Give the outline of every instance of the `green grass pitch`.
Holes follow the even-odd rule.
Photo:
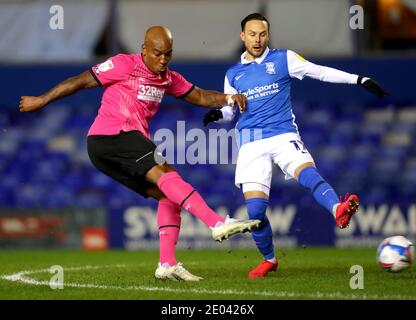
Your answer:
[[[273,272],[267,278],[251,280],[247,278],[248,271],[262,260],[256,250],[178,250],[178,258],[190,272],[205,278],[200,282],[184,282],[162,281],[154,279],[154,273],[158,259],[158,251],[118,251],[96,252],[68,251],[0,251],[0,300],[9,299],[97,299],[182,300],[215,300],[230,299],[235,300],[270,299],[274,300],[287,299],[416,299],[416,270],[414,265],[403,272],[394,274],[383,271],[375,262],[375,249],[296,248],[279,250],[280,264],[277,272]],[[61,265],[64,271],[64,288],[53,290],[49,286],[52,275],[48,269],[54,265]],[[352,265],[359,265],[363,267],[364,275],[364,289],[350,289],[350,281],[357,273],[349,273]]]

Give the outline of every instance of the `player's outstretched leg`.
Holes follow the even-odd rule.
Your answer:
[[[176,171],[172,171],[163,174],[157,181],[157,186],[166,196],[169,200],[179,205],[194,215],[211,228],[214,240],[219,241],[226,240],[231,236],[238,233],[249,232],[259,227],[261,220],[238,220],[227,217],[226,219],[220,216],[211,209],[209,207],[197,191],[189,184],[184,181]]]
[[[311,191],[316,201],[327,209],[335,218],[337,226],[341,228],[346,228],[349,224],[351,218],[357,211],[359,207],[359,201],[358,196],[354,195],[346,196],[344,201],[339,201],[337,195],[334,190],[320,175],[315,167],[310,166],[305,168],[299,173],[298,182],[303,186]]]
[[[256,267],[249,272],[248,277],[251,278],[259,278],[267,276],[268,273],[276,270],[278,263],[275,256],[274,250],[272,230],[268,219],[266,215],[266,211],[270,200],[262,198],[251,198],[246,200],[246,203],[249,219],[257,219],[261,221],[260,227],[252,232],[252,236],[255,242],[257,247],[265,259]]]

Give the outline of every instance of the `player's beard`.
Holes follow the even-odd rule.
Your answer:
[[[252,49],[254,48],[252,46],[250,49],[246,48],[247,51],[252,57],[257,58],[261,56],[265,51],[266,49],[266,45],[264,45],[259,48],[261,49],[256,51]]]

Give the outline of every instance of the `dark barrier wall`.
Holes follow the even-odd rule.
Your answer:
[[[402,205],[385,203],[378,205],[363,205],[358,214],[354,216],[349,228],[341,230],[336,227],[332,216],[322,208],[311,201],[302,201],[301,197],[297,203],[282,205],[275,201],[271,202],[270,211],[268,217],[273,231],[275,242],[278,247],[311,246],[361,247],[377,247],[384,238],[394,235],[405,235],[412,241],[416,240],[416,204]],[[110,210],[109,221],[110,243],[111,247],[123,247],[131,249],[140,249],[158,246],[158,233],[156,221],[156,209],[152,207],[144,207],[139,206],[114,210]],[[226,248],[230,246],[246,246],[255,247],[250,235],[235,236],[229,241],[219,244],[213,241],[209,229],[201,222],[195,219],[188,212],[182,212],[182,225],[179,245],[185,248],[201,247]],[[246,219],[246,210],[237,196],[235,203],[239,206],[230,213],[233,217]]]
[[[359,58],[355,59],[310,59],[315,63],[340,69],[349,72],[372,77],[382,84],[391,95],[384,103],[407,103],[416,100],[416,90],[414,90],[414,71],[416,71],[416,58]],[[8,66],[2,65],[0,69],[1,97],[0,104],[2,108],[7,107],[13,108],[17,106],[17,101],[21,95],[37,95],[66,78],[77,74],[87,69],[89,65],[34,65]],[[325,84],[309,79],[301,81],[293,80],[293,98],[311,102],[324,102],[329,101],[343,103],[372,103],[376,101],[373,96],[366,91],[345,85]],[[182,63],[172,64],[171,68],[180,72],[190,81],[201,87],[222,90],[225,72],[232,63],[221,62],[217,63],[210,62],[206,63]],[[101,92],[100,90],[90,90],[65,99],[69,102],[80,104],[85,103],[98,105]]]

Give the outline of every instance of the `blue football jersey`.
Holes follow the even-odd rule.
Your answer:
[[[291,104],[291,79],[288,68],[287,50],[276,49],[274,50],[267,50],[266,55],[261,63],[254,61],[244,64],[240,62],[231,67],[226,74],[226,79],[229,83],[238,93],[243,94],[247,97],[247,108],[245,112],[240,115],[236,127],[240,145],[255,140],[262,139],[289,132],[298,132]]]
[[[232,66],[226,73],[224,87],[224,92],[228,94],[244,94],[247,98],[247,107],[245,112],[241,113],[236,126],[237,140],[239,145],[249,142],[291,132],[298,133],[295,117],[292,111],[291,98],[291,79],[295,78],[301,80],[306,77],[326,82],[352,84],[357,84],[358,75],[349,73],[329,67],[313,64],[291,50],[266,48],[262,56],[252,61],[245,60],[245,52],[241,57],[240,62]],[[235,107],[226,106],[221,109],[224,118],[218,122],[230,121],[234,117]]]

